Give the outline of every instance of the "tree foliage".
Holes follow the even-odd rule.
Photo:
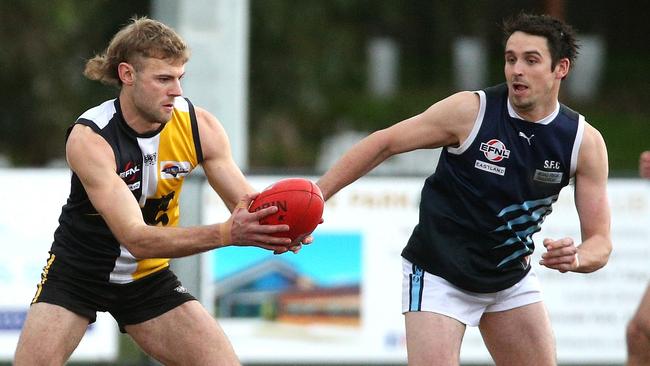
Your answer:
[[[0,116],[0,154],[6,154],[15,165],[41,166],[56,158],[63,157],[65,130],[85,108],[93,106],[99,100],[116,93],[96,83],[85,80],[82,75],[85,60],[102,51],[112,34],[133,15],[145,13],[148,9],[148,1],[115,2],[104,0],[87,1],[59,0],[54,1],[22,0],[2,0],[0,4],[0,62],[2,68],[0,75],[0,98],[3,112]]]
[[[489,50],[489,84],[503,81],[503,56],[499,25],[502,19],[522,11],[544,12],[547,0],[454,1],[410,0],[250,0],[249,118],[251,168],[256,169],[312,169],[323,140],[340,130],[351,129],[370,132],[420,112],[439,99],[453,92],[451,48],[454,39],[462,34],[484,38]],[[85,60],[104,48],[112,35],[135,14],[144,15],[150,12],[150,1],[68,0],[2,0],[0,4],[0,72],[2,113],[0,117],[0,155],[7,155],[15,165],[41,166],[63,156],[65,128],[85,109],[115,95],[117,91],[84,79],[81,73]],[[598,34],[604,37],[607,49],[605,68],[597,99],[588,102],[564,100],[585,115],[589,121],[601,130],[609,147],[612,170],[634,170],[639,150],[647,149],[647,137],[650,132],[648,94],[650,50],[647,46],[650,22],[645,21],[648,4],[627,5],[605,0],[564,1],[566,19],[582,33]],[[394,95],[382,98],[371,94],[368,87],[368,43],[375,37],[387,37],[395,41],[399,50],[399,85]]]

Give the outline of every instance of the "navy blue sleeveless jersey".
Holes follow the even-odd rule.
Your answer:
[[[421,194],[419,221],[401,255],[425,270],[444,279],[465,290],[479,293],[496,292],[512,286],[522,279],[530,269],[530,255],[534,249],[532,235],[540,230],[545,217],[550,214],[561,189],[567,185],[575,172],[579,148],[584,128],[584,118],[559,102],[554,113],[540,121],[528,122],[519,117],[509,104],[506,85],[502,84],[476,92],[480,99],[480,110],[470,135],[459,147],[444,147],[435,173],[426,179]]]

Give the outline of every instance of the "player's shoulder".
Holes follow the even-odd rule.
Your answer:
[[[579,149],[579,155],[577,165],[577,172],[584,174],[599,174],[602,176],[606,177],[608,168],[608,155],[605,141],[601,133],[590,124],[585,121],[582,139]]]
[[[435,104],[427,111],[431,116],[433,120],[440,120],[443,125],[448,125],[457,127],[466,126],[471,126],[478,116],[481,109],[481,100],[477,94],[471,91],[462,91],[453,94]]]
[[[66,150],[70,150],[72,149],[85,151],[95,149],[93,148],[108,146],[107,142],[89,125],[77,123],[71,127],[66,144]]]
[[[194,106],[194,110],[196,115],[197,122],[200,128],[204,128],[213,129],[221,127],[221,123],[216,116],[206,109],[199,106]]]
[[[460,112],[466,112],[470,114],[475,115],[478,111],[480,107],[481,102],[481,98],[479,93],[475,91],[462,91],[451,95],[448,99],[456,105]]]
[[[104,165],[113,166],[115,163],[115,157],[112,148],[104,138],[103,138],[90,127],[82,124],[75,124],[71,129],[66,144],[66,158],[71,168],[76,172],[79,168],[90,164],[99,165]]]
[[[196,116],[198,130],[198,134],[200,138],[202,147],[204,151],[204,158],[211,145],[220,148],[224,148],[230,145],[229,144],[227,134],[223,126],[216,116],[206,109],[196,105],[194,108]]]
[[[596,148],[605,147],[605,141],[600,131],[588,122],[585,119],[584,124],[584,129],[582,141],[583,146],[590,146]]]

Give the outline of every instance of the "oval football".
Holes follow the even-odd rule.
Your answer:
[[[287,237],[292,239],[292,241],[305,236],[313,232],[321,220],[324,208],[324,201],[319,187],[309,180],[301,178],[287,178],[279,181],[264,189],[253,202],[248,211],[254,212],[267,207],[274,206],[278,207],[278,211],[274,214],[267,216],[260,220],[260,224],[268,224],[272,225],[281,224],[286,224],[290,226],[290,231],[273,234],[273,236],[280,237]]]

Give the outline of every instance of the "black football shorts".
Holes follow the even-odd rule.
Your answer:
[[[38,285],[37,291],[32,303],[42,302],[58,305],[89,319],[89,323],[96,322],[96,311],[109,312],[117,322],[121,332],[125,333],[124,326],[141,323],[161,315],[190,300],[196,300],[182,285],[176,276],[168,267],[145,277],[126,284],[116,284],[105,281],[99,281],[88,276],[77,274],[70,270],[61,268],[66,266],[56,260],[51,256],[41,276],[41,281]]]

